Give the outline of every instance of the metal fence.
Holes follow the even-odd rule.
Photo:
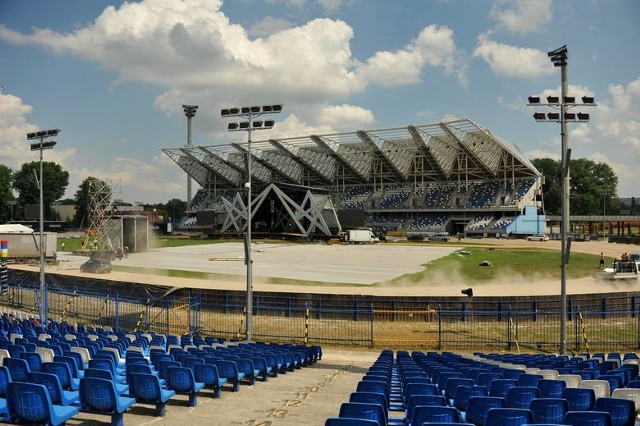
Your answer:
[[[253,320],[253,335],[255,340],[364,347],[471,351],[556,352],[560,351],[560,306],[557,298],[546,297],[534,298],[392,298],[365,296],[258,293],[254,293]],[[47,276],[46,297],[49,317],[54,320],[100,327],[105,326],[131,331],[149,330],[180,335],[188,333],[242,340],[245,336],[245,292],[240,292],[163,287],[103,280],[94,280],[51,274]],[[567,348],[573,352],[618,351],[632,351],[640,346],[640,319],[635,293],[573,296],[568,299],[567,326]],[[2,312],[24,312],[37,316],[39,283],[37,273],[11,271],[9,292],[0,299]]]

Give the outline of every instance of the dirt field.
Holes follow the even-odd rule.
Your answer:
[[[304,292],[326,294],[360,294],[384,296],[459,296],[461,289],[469,285],[452,273],[430,282],[402,283],[386,287],[372,284],[422,270],[424,263],[445,256],[461,247],[472,246],[519,247],[537,247],[560,251],[560,241],[534,242],[506,239],[463,240],[446,246],[437,246],[426,244],[335,245],[274,243],[257,243],[254,247],[253,287],[255,291],[276,292]],[[148,283],[173,287],[211,288],[242,291],[247,288],[242,243],[230,242],[218,244],[159,249],[132,255],[113,264],[138,268],[181,269],[219,274],[212,280],[179,278],[139,273],[113,272],[103,278],[116,280]],[[516,276],[510,276],[497,282],[474,285],[474,294],[478,296],[558,295],[560,280],[542,277],[526,280]],[[624,292],[640,290],[640,283],[602,283],[589,278],[567,280],[567,294]],[[625,252],[640,252],[640,247],[626,244],[611,244],[603,241],[575,242],[571,251],[598,255],[603,251],[608,263]],[[314,284],[308,286],[273,284],[271,277],[309,281]],[[83,258],[74,259],[61,254],[61,265],[79,265]],[[56,272],[86,277],[76,269],[64,270],[60,267]],[[37,270],[38,267],[14,266],[18,268]]]

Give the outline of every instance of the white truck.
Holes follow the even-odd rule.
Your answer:
[[[354,230],[348,230],[348,242],[356,244],[374,244],[379,242],[379,238],[374,235],[370,229],[358,229]]]

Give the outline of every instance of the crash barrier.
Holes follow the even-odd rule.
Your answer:
[[[380,297],[360,295],[344,295],[254,292],[252,316],[253,337],[262,341],[371,347],[410,348],[441,350],[528,351],[558,352],[560,348],[561,305],[558,297],[549,296],[508,298],[504,297]],[[246,292],[183,288],[175,288],[53,274],[47,274],[45,291],[49,317],[57,321],[140,331],[150,331],[180,335],[185,333],[241,340],[245,338],[246,310]],[[634,350],[640,346],[640,316],[638,300],[639,292],[567,296],[566,347],[572,351]],[[11,270],[8,293],[0,299],[0,305],[5,311],[18,310],[35,314],[39,308],[39,277],[37,273]]]

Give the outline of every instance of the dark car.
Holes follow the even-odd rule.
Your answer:
[[[111,273],[111,262],[107,260],[95,258],[96,259],[91,259],[86,262],[82,264],[80,268],[81,272],[98,273]]]

